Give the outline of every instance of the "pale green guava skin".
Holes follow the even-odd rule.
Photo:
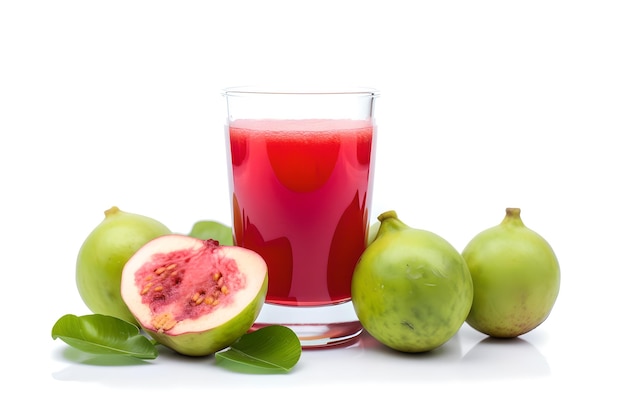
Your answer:
[[[427,352],[441,346],[456,334],[464,322],[470,309],[473,295],[473,287],[469,269],[458,251],[443,238],[429,231],[409,228],[397,219],[395,212],[387,212],[380,215],[381,225],[376,238],[364,251],[355,268],[352,284],[352,301],[358,318],[366,331],[381,343],[395,350],[406,352]]]
[[[470,271],[474,285],[474,298],[471,310],[466,321],[473,328],[492,337],[503,338],[512,338],[526,333],[536,328],[547,319],[557,299],[560,285],[560,267],[556,256],[551,246],[542,236],[525,226],[521,219],[519,208],[507,208],[505,217],[501,223],[478,234],[469,242],[462,252]]]
[[[138,324],[121,297],[120,288],[122,269],[129,258],[143,245],[154,238],[171,233],[166,226],[154,219],[141,215],[125,212],[114,206],[105,211],[105,218],[92,231],[86,238],[79,251],[76,264],[76,284],[80,295],[86,305],[92,312],[116,317],[134,324]]]

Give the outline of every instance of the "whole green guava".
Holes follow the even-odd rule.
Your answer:
[[[357,316],[366,331],[381,343],[395,350],[406,352],[426,352],[441,346],[455,335],[465,320],[470,309],[473,295],[472,281],[468,267],[460,254],[449,242],[432,232],[411,228],[399,220],[393,210],[379,215],[380,227],[375,239],[364,251],[354,270],[352,285],[352,302]]]
[[[475,236],[461,252],[470,270],[474,286],[474,297],[472,307],[466,322],[476,330],[493,337],[508,338],[519,336],[532,330],[541,324],[549,316],[558,296],[560,284],[560,267],[556,256],[552,248],[544,238],[534,231],[526,227],[522,221],[519,208],[507,208],[505,217],[499,225],[486,229]]]
[[[80,295],[86,305],[92,312],[116,317],[125,320],[134,324],[138,324],[121,297],[120,287],[122,271],[125,264],[134,253],[147,242],[157,237],[172,233],[167,227],[157,220],[141,215],[122,211],[118,207],[114,206],[104,212],[105,217],[90,233],[84,241],[78,253],[76,265],[76,284]]]

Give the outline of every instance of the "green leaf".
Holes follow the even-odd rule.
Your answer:
[[[154,359],[158,356],[158,352],[153,341],[140,334],[139,329],[134,325],[118,318],[99,314],[79,316],[68,314],[59,319],[52,328],[52,339],[59,338],[72,347],[88,353],[102,355],[123,355],[143,359]]]
[[[233,246],[233,237],[232,228],[216,221],[203,220],[195,223],[189,235],[190,236],[205,240],[212,239],[217,241],[224,246]]]
[[[246,334],[228,348],[215,354],[217,362],[234,370],[251,373],[277,373],[290,371],[300,359],[302,349],[300,341],[296,334],[288,327],[277,325],[270,325]]]

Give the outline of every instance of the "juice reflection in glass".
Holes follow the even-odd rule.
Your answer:
[[[269,285],[266,303],[259,317],[258,326],[275,323],[289,326],[299,335],[304,346],[329,346],[353,340],[362,330],[351,305],[350,287],[354,267],[366,245],[370,213],[376,128],[372,117],[374,100],[377,94],[371,91],[293,93],[289,92],[226,91],[229,104],[229,120],[227,128],[227,148],[229,155],[229,176],[232,195],[233,223],[235,244],[257,251],[268,263]]]

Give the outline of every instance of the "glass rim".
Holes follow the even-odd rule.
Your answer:
[[[380,93],[378,89],[366,87],[293,87],[255,86],[239,86],[229,87],[222,89],[222,95],[229,97],[240,96],[265,95],[273,95],[277,96],[282,95],[322,96],[327,95],[346,95],[379,97]]]

